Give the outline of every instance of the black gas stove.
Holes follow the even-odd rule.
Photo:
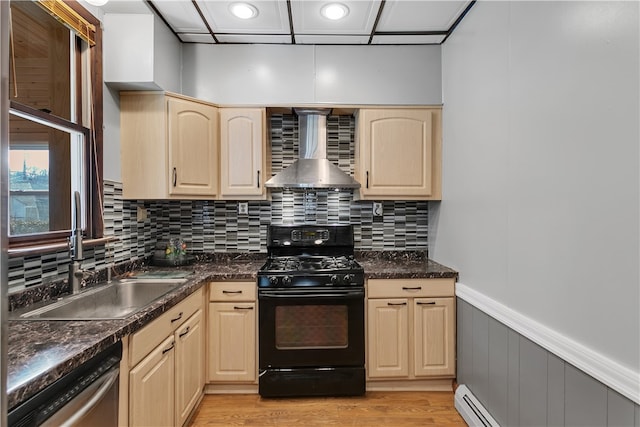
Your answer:
[[[258,288],[334,287],[364,286],[364,273],[363,269],[353,256],[354,249],[352,225],[319,226],[309,225],[301,226],[270,226],[268,233],[268,260],[258,273]]]
[[[356,395],[365,394],[364,337],[364,270],[354,258],[353,228],[349,225],[321,225],[273,226],[268,229],[268,260],[258,272],[259,331],[259,394],[264,397]]]
[[[302,255],[298,256],[288,256],[270,257],[260,271],[258,285],[261,288],[275,287],[279,288],[286,287],[312,287],[341,286],[363,286],[364,282],[363,269],[352,256],[315,256]]]

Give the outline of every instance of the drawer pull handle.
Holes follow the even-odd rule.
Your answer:
[[[241,294],[244,292],[241,290],[231,291],[223,290],[222,293],[225,294]]]
[[[434,305],[437,303],[433,301],[431,302],[417,302],[418,305]]]
[[[188,334],[190,330],[190,326],[187,326],[185,330],[181,333],[179,335],[180,339],[181,338]]]
[[[366,187],[368,190],[369,186],[369,171],[366,171]]]
[[[402,290],[408,291],[409,290],[420,290],[423,288],[420,286],[416,287],[402,287]]]
[[[178,317],[171,319],[171,323],[172,323],[181,319],[183,315],[183,312],[180,312],[178,315]]]
[[[234,306],[234,310],[252,310],[255,308],[251,307],[246,307]]]
[[[387,302],[388,306],[405,306],[408,304],[405,302],[399,303],[395,303]]]
[[[260,188],[260,170],[258,170],[257,173],[257,188]]]
[[[165,354],[173,349],[175,345],[175,342],[172,342],[170,346],[170,347],[167,348],[162,351],[162,354]]]
[[[177,171],[175,167],[173,169],[173,187],[176,187],[177,183]]]

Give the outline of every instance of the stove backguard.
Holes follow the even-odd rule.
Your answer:
[[[332,256],[353,255],[354,249],[353,227],[349,225],[306,225],[270,225],[267,234],[267,248],[269,256],[286,256],[315,255]]]

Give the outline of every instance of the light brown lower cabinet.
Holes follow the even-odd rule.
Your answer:
[[[175,346],[174,337],[170,336],[163,342],[134,368],[130,372],[130,426],[173,426],[175,417],[174,411],[175,391],[175,374],[174,370],[175,362]]]
[[[210,284],[210,289],[208,321],[208,383],[257,383],[257,367],[256,312],[257,308],[256,297],[256,282],[215,282]]]
[[[185,424],[191,412],[197,405],[203,393],[205,378],[204,360],[205,352],[205,341],[203,311],[200,309],[187,320],[175,333],[174,337],[176,344],[175,373],[176,377],[175,390],[176,425],[181,426]]]
[[[205,379],[205,367],[204,363],[205,345],[203,314],[203,291],[199,290],[139,331],[130,336],[128,357],[131,368],[128,380],[128,423],[130,427],[139,426],[183,426],[203,395]]]
[[[367,375],[369,380],[427,379],[436,378],[453,378],[455,374],[455,320],[454,279],[370,279],[367,284]]]

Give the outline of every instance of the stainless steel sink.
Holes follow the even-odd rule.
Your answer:
[[[55,302],[36,308],[30,308],[9,313],[11,319],[34,320],[94,320],[123,319],[144,308],[169,292],[181,286],[188,279],[184,278],[167,279],[149,278],[115,280],[108,284],[95,287],[75,295],[71,295]]]

